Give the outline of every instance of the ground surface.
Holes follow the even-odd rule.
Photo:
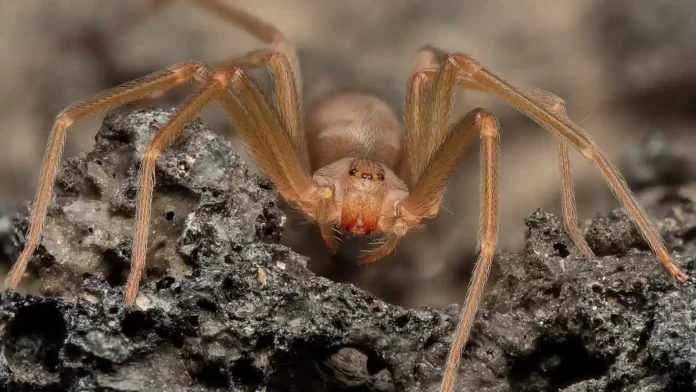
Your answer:
[[[436,391],[458,309],[405,309],[384,302],[363,290],[316,276],[306,268],[308,259],[277,243],[286,227],[285,215],[277,208],[277,194],[269,182],[248,174],[247,165],[229,149],[229,143],[196,121],[158,162],[148,269],[134,311],[122,307],[123,285],[129,262],[137,167],[145,143],[173,112],[148,110],[109,116],[97,136],[95,150],[68,159],[59,175],[57,191],[43,241],[22,291],[41,295],[3,294],[0,302],[0,389],[15,391],[219,391],[231,389],[242,391]],[[590,222],[585,238],[601,260],[593,263],[577,255],[556,216],[539,210],[525,218],[528,234],[522,251],[496,255],[493,285],[487,292],[460,370],[457,391],[696,391],[696,287],[693,280],[678,285],[655,259],[624,214],[618,210]],[[685,271],[696,276],[696,214],[689,189],[657,187],[653,189],[653,211],[660,211],[659,229]],[[17,257],[27,225],[26,211],[0,219],[0,249],[9,260]]]

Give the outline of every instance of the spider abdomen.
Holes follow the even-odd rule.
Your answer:
[[[389,106],[378,98],[370,95],[357,93],[341,93],[323,99],[308,112],[305,124],[307,143],[312,169],[316,170],[347,157],[359,157],[368,158],[381,163],[393,171],[398,173],[403,160],[404,150],[403,132],[397,118]]]

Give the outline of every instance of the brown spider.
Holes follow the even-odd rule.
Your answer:
[[[277,28],[221,0],[195,0],[269,45],[270,49],[254,51],[233,60],[216,70],[197,62],[182,63],[106,91],[92,98],[70,106],[58,115],[50,135],[39,186],[31,217],[31,226],[24,250],[7,277],[7,289],[15,290],[40,240],[67,129],[77,121],[124,104],[153,96],[195,79],[203,87],[182,106],[177,115],[153,138],[142,159],[131,272],[128,278],[125,299],[127,306],[133,305],[145,262],[156,159],[179,135],[186,124],[196,117],[204,106],[216,100],[236,128],[267,176],[274,182],[283,198],[317,223],[328,247],[334,251],[337,246],[332,232],[335,227],[355,235],[379,235],[387,238],[384,244],[360,256],[360,264],[373,263],[391,253],[408,230],[439,211],[447,179],[478,133],[481,139],[482,169],[482,209],[479,234],[480,252],[466,296],[446,364],[441,391],[450,391],[489,271],[497,242],[497,183],[499,122],[484,109],[474,109],[452,125],[448,125],[456,89],[469,89],[490,93],[509,103],[558,138],[564,219],[570,237],[583,255],[592,260],[594,255],[578,229],[569,159],[569,144],[596,166],[613,192],[634,220],[641,234],[664,265],[677,280],[684,281],[688,278],[674,263],[660,236],[618,172],[587,134],[567,118],[563,100],[547,92],[523,90],[508,83],[467,55],[456,53],[444,54],[434,47],[424,47],[417,55],[415,71],[410,79],[405,100],[405,132],[386,103],[370,95],[347,93],[331,96],[319,102],[302,122],[299,95],[301,88],[299,65],[294,46]],[[275,100],[264,94],[249,70],[269,66],[273,77]],[[148,0],[151,11],[169,0]]]

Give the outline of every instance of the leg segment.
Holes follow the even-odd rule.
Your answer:
[[[263,42],[270,45],[273,50],[284,55],[289,63],[288,67],[283,67],[272,60],[270,64],[272,71],[275,75],[274,82],[275,91],[281,116],[294,140],[304,141],[303,129],[301,122],[301,109],[299,104],[300,100],[298,96],[302,91],[302,82],[299,62],[294,44],[276,27],[237,7],[231,6],[220,0],[192,0],[196,3],[210,10],[216,15],[221,17],[244,30],[251,35]]]
[[[31,257],[39,244],[43,227],[52,196],[54,183],[64,146],[67,129],[76,122],[85,118],[146,97],[159,92],[172,89],[196,77],[205,66],[198,63],[184,63],[170,68],[164,71],[157,72],[134,81],[106,91],[92,98],[73,105],[62,111],[57,117],[50,134],[47,148],[43,163],[39,186],[32,210],[30,221],[30,229],[24,249],[10,271],[6,280],[6,288],[13,291],[19,283]]]
[[[578,227],[578,221],[571,167],[568,142],[561,137],[557,137],[558,141],[559,159],[559,169],[561,176],[562,204],[563,216],[566,229],[571,239],[580,252],[587,258],[591,260],[595,259],[594,254],[581,233]],[[538,104],[561,118],[568,119],[565,107],[565,102],[560,98],[548,92],[539,90],[527,91],[527,96]]]
[[[407,130],[406,137],[407,158],[410,169],[410,178],[404,180],[409,184],[409,188],[413,187],[417,179],[421,177],[428,161],[432,155],[427,148],[423,148],[423,143],[429,144],[442,137],[432,137],[431,129],[426,128],[431,111],[427,105],[432,96],[433,82],[433,72],[442,60],[444,54],[432,46],[425,46],[417,53],[414,71],[407,87],[404,112]],[[370,265],[382,259],[392,253],[398,245],[403,233],[391,235],[377,248],[365,252],[358,258],[358,265]],[[437,206],[432,209],[432,216],[436,213],[443,196],[442,192],[438,195],[429,195],[433,198],[439,198]]]
[[[262,94],[259,86],[248,74],[245,69],[258,67],[267,63],[277,64],[286,72],[290,66],[285,56],[277,52],[268,50],[253,52],[209,76],[208,81],[199,92],[190,99],[179,111],[176,117],[158,132],[144,153],[141,168],[136,217],[136,225],[133,249],[133,261],[127,283],[125,300],[128,307],[134,304],[140,279],[145,265],[156,159],[180,134],[184,127],[211,101],[218,100],[223,110],[236,127],[243,141],[251,150],[263,170],[276,185],[282,196],[287,200],[295,203],[304,209],[309,207],[311,196],[316,193],[311,176],[303,160],[306,155],[306,150],[284,127],[283,119],[266,97]],[[290,90],[295,89],[292,84],[283,88]],[[300,105],[296,102],[289,101],[289,105]]]
[[[497,244],[498,223],[497,178],[499,134],[499,126],[494,117],[481,109],[474,110],[465,116],[450,129],[448,125],[449,112],[454,100],[454,89],[457,83],[458,70],[443,62],[435,74],[430,99],[413,104],[423,106],[422,110],[428,111],[430,116],[417,118],[419,130],[428,130],[437,135],[446,135],[438,143],[429,147],[425,152],[426,161],[414,164],[423,164],[422,168],[412,171],[420,172],[409,195],[402,203],[397,221],[402,219],[409,224],[414,224],[424,217],[429,216],[434,208],[438,208],[446,181],[472,142],[477,130],[481,136],[482,178],[482,209],[479,234],[479,243],[481,251],[467,293],[448,357],[441,390],[451,391],[463,349],[469,335],[480,299],[483,292]],[[411,150],[426,147],[410,143]],[[407,135],[412,132],[414,128],[407,128]],[[417,135],[422,139],[426,135]]]
[[[358,260],[358,264],[362,266],[368,266],[375,263],[380,260],[384,258],[393,252],[396,248],[401,238],[400,236],[393,234],[386,239],[386,241],[376,248],[364,252],[359,256]]]
[[[302,84],[299,62],[294,44],[276,27],[237,7],[226,4],[223,0],[188,0],[195,4],[204,7],[216,15],[223,18],[263,42],[270,45],[273,51],[283,54],[290,66],[283,66],[273,59],[268,64],[275,75],[274,86],[280,112],[288,130],[295,140],[304,140],[301,119],[300,101],[298,96],[302,91]],[[142,0],[138,6],[127,7],[114,17],[111,23],[99,27],[97,32],[90,33],[102,38],[96,45],[102,45],[106,42],[113,42],[116,38],[160,11],[166,5],[172,4],[173,0]],[[79,46],[87,47],[91,52],[95,52],[90,37],[84,38],[78,37],[78,39],[70,38],[69,43],[77,42]],[[216,65],[222,68],[237,60],[238,59],[225,60]],[[79,35],[87,35],[83,31]]]
[[[567,144],[571,144],[595,164],[616,196],[633,218],[643,236],[669,271],[680,281],[685,281],[688,277],[681,272],[672,260],[657,232],[619,174],[586,133],[567,118],[562,104],[552,95],[541,93],[525,93],[499,78],[470,57],[459,54],[448,54],[436,72],[432,95],[427,104],[431,105],[430,117],[423,117],[415,129],[411,122],[407,120],[407,134],[417,129],[427,129],[438,135],[442,135],[446,122],[441,119],[447,116],[452,103],[454,86],[492,93],[510,104],[534,120],[561,140],[561,173],[564,184],[564,211],[568,216],[565,220],[570,232],[579,235],[574,240],[581,249],[584,243],[576,228],[574,196],[566,190],[571,186],[567,149]],[[468,141],[463,141],[465,137],[453,138],[456,132],[448,132],[449,137],[435,150],[426,151],[425,156],[429,157],[409,196],[402,203],[399,219],[414,225],[434,207],[432,196],[441,191]],[[491,206],[493,199],[486,199],[486,188],[484,183],[484,204],[490,200],[485,208],[481,236],[482,250],[463,307],[460,322],[454,336],[445,371],[441,391],[446,392],[451,391],[463,348],[468,336],[488,272],[490,265],[489,254],[495,247],[487,245],[486,241],[491,239],[486,233],[497,232],[494,225],[486,227],[485,222],[491,219],[496,207]],[[419,173],[417,162],[410,161],[412,172]],[[417,149],[419,145],[406,143],[409,148]],[[479,121],[484,134],[484,122],[479,116]],[[469,120],[467,115],[458,125]],[[483,153],[484,158],[489,157],[491,153]],[[422,71],[432,75],[432,70]]]
[[[318,211],[316,217],[316,221],[319,227],[321,236],[330,252],[332,253],[336,253],[340,245],[335,235],[333,225],[330,220],[330,211],[335,208],[334,201],[335,191],[331,188],[326,188],[326,191],[319,195],[320,199],[318,203]]]
[[[465,79],[472,81],[478,86],[506,101],[550,132],[576,148],[588,159],[592,161],[603,176],[605,181],[632,218],[643,237],[663,264],[677,280],[682,282],[687,280],[688,276],[682,272],[672,259],[664,244],[662,239],[645,212],[635,198],[617,169],[613,166],[592,140],[586,132],[573,123],[566,117],[553,112],[530,96],[502,79],[484,67],[471,57],[461,54],[449,54],[442,67],[451,67],[456,68],[465,75]]]
[[[475,318],[476,312],[487,281],[498,240],[498,187],[499,127],[497,120],[491,115],[477,108],[474,112],[476,126],[467,130],[466,135],[478,130],[481,136],[482,182],[482,206],[478,239],[480,248],[480,253],[474,269],[461,312],[460,319],[453,337],[452,345],[448,355],[446,367],[443,377],[441,391],[451,391],[463,350]]]
[[[297,90],[301,91],[302,84],[299,73],[300,69],[295,47],[293,43],[276,27],[239,8],[227,4],[221,0],[191,0],[209,9],[216,15],[221,17],[244,30],[251,35],[263,42],[270,45],[275,50],[285,55],[290,63],[290,69],[295,75],[295,79]]]
[[[559,160],[559,170],[561,174],[562,203],[563,215],[566,229],[571,239],[582,255],[591,260],[595,260],[595,256],[578,227],[577,222],[578,222],[571,168],[568,143],[565,140],[558,138]]]
[[[426,104],[431,98],[434,71],[442,60],[442,54],[437,49],[427,46],[419,51],[416,58],[416,66],[407,87],[406,98],[404,110],[407,130],[410,130],[405,134],[407,153],[407,157],[411,171],[410,186],[421,176],[430,157],[428,153],[436,148],[427,148],[428,146],[437,145],[436,141],[440,141],[444,135],[433,135],[430,129],[424,126],[429,123],[429,118],[432,114]]]

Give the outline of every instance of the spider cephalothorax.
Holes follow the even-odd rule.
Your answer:
[[[451,391],[463,348],[468,336],[496,249],[498,228],[497,183],[499,124],[491,114],[482,109],[474,109],[450,125],[454,96],[457,89],[487,92],[501,98],[535,121],[558,138],[564,219],[569,235],[582,254],[589,258],[595,257],[578,229],[569,159],[569,148],[573,147],[596,166],[614,193],[634,220],[639,231],[663,264],[680,282],[687,279],[674,262],[656,230],[620,175],[587,134],[567,117],[563,100],[547,92],[521,89],[505,81],[469,56],[458,53],[445,54],[434,47],[424,47],[417,55],[416,66],[408,85],[405,102],[405,120],[402,126],[387,104],[372,95],[351,93],[336,94],[316,104],[303,121],[299,96],[302,89],[297,56],[293,45],[277,28],[220,0],[194,0],[270,45],[270,49],[254,51],[230,61],[216,70],[197,62],[183,63],[112,89],[69,107],[58,115],[51,134],[24,250],[8,275],[7,288],[15,290],[40,240],[68,127],[90,115],[110,110],[123,104],[158,95],[190,81],[197,81],[202,87],[154,137],[142,158],[131,271],[127,282],[125,302],[133,306],[145,262],[156,159],[179,135],[184,127],[209,103],[217,101],[265,173],[274,183],[283,197],[316,222],[329,248],[338,246],[333,240],[334,226],[354,235],[384,235],[387,239],[382,245],[362,255],[361,263],[374,262],[391,253],[408,230],[424,219],[437,213],[443,198],[444,187],[454,168],[476,138],[480,138],[482,177],[482,210],[479,235],[480,252],[448,357],[441,391]],[[249,71],[268,66],[273,74],[274,95],[265,94]],[[154,5],[166,4],[170,0],[143,0]]]
[[[393,218],[395,203],[405,198],[408,194],[406,184],[398,178],[394,172],[383,164],[374,160],[363,158],[344,158],[319,170],[314,174],[315,182],[318,186],[326,186],[332,188],[331,209],[327,220],[345,232],[358,236],[384,233],[388,226],[386,222]]]
[[[342,190],[341,211],[341,226],[344,231],[357,235],[370,235],[376,230],[380,218],[383,214],[385,200],[388,190],[385,180],[385,170],[379,162],[362,159],[354,159],[349,163],[348,176],[344,179],[345,184]]]

